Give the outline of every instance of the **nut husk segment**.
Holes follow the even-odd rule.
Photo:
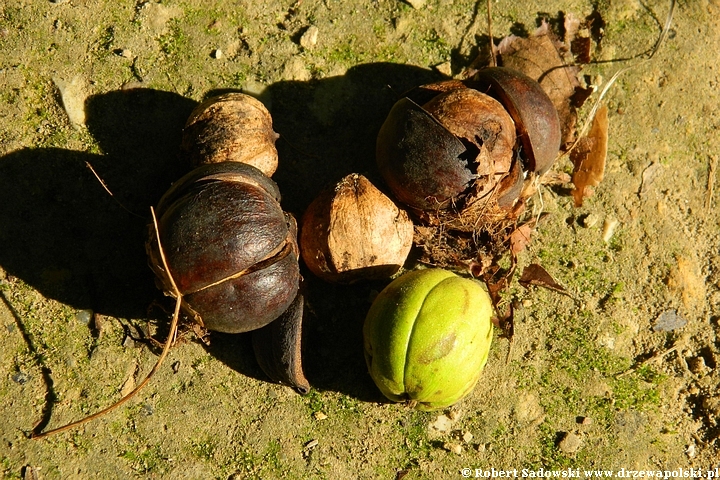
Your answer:
[[[435,119],[418,104],[408,98],[403,98],[394,105],[378,133],[376,151],[376,158],[380,172],[397,199],[406,205],[423,210],[431,210],[447,207],[455,196],[465,190],[473,179],[472,173],[467,167],[467,162],[460,157],[466,150],[464,145],[446,128]]]
[[[236,333],[253,330],[269,323],[286,310],[296,295],[300,278],[297,260],[296,226],[293,218],[281,210],[277,185],[255,168],[243,163],[225,162],[200,166],[181,179],[167,192],[158,205],[158,225],[166,259],[179,290],[183,295],[183,307],[209,330]],[[161,262],[153,230],[148,246],[151,267],[159,278],[166,293],[172,292]]]
[[[475,197],[484,197],[510,170],[514,155],[515,137],[515,126],[513,120],[498,101],[473,89],[459,88],[441,94],[424,104],[423,108],[459,139],[466,146],[468,167],[475,174],[471,195]]]
[[[327,281],[339,283],[350,283],[363,279],[375,279],[386,278],[398,271],[405,261],[412,246],[413,226],[406,212],[398,207],[366,178],[358,174],[350,174],[337,183],[333,188],[327,189],[311,203],[302,218],[301,224],[300,245],[302,257],[309,269],[317,276]]]
[[[278,164],[278,156],[275,145],[278,135],[273,131],[270,113],[260,101],[251,96],[240,93],[230,93],[211,98],[200,104],[193,110],[184,127],[181,148],[183,154],[189,158],[193,165],[231,161],[246,163],[256,167],[269,177],[276,171]]]
[[[557,110],[549,97],[538,82],[523,74],[512,69],[501,67],[490,67],[478,71],[471,80],[466,82],[469,87],[485,92],[499,100],[510,114],[515,122],[527,164],[525,169],[541,175],[548,171],[558,156],[561,139],[561,129]]]
[[[449,81],[416,89],[410,93],[413,97],[427,101],[421,106],[409,97],[402,98],[392,109],[378,135],[376,154],[379,169],[392,191],[401,202],[419,210],[438,210],[452,206],[460,208],[488,195],[512,169],[515,141],[515,126],[512,119],[498,101],[457,81]]]
[[[260,367],[272,380],[281,384],[292,386],[301,394],[309,393],[310,385],[304,374],[302,364],[302,325],[304,306],[304,299],[302,294],[298,293],[291,305],[281,316],[266,326],[252,332],[252,342],[254,353]]]

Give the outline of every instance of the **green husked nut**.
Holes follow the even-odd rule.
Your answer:
[[[491,318],[493,310],[489,296],[479,282],[461,277],[443,269],[425,269],[407,273],[393,281],[378,295],[367,315],[363,330],[365,356],[371,377],[384,395],[392,401],[415,401],[419,410],[434,410],[452,405],[469,393],[477,382],[487,360],[493,333]]]

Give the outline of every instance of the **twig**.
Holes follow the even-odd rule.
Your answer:
[[[103,179],[99,176],[90,163],[86,161],[85,164],[99,182],[104,189],[115,201],[120,207],[132,215],[144,219],[144,217],[130,210],[121,203],[114,195],[107,186]]]
[[[627,370],[615,376],[618,378],[624,377],[653,362],[660,360],[669,354],[676,351],[685,345],[684,340],[677,340],[673,346],[663,352],[659,352],[647,359],[642,362],[631,367]]]
[[[169,333],[161,354],[153,367],[142,382],[138,385],[129,393],[114,404],[96,413],[77,421],[58,428],[53,429],[43,433],[32,432],[31,439],[39,439],[68,430],[88,422],[102,416],[119,407],[136,395],[150,380],[159,369],[164,361],[175,338],[177,331],[182,300],[182,295],[179,291],[169,269],[160,240],[158,225],[154,210],[151,206],[151,211],[159,250],[163,265],[171,284],[176,301],[175,307]]]
[[[614,74],[604,87],[599,95],[584,124],[570,148],[563,153],[560,157],[568,155],[578,144],[580,140],[584,137],[594,118],[596,113],[600,106],[602,101],[611,87],[620,75],[630,70],[650,61],[659,50],[662,44],[668,35],[672,21],[676,0],[671,0],[669,10],[665,24],[655,44],[644,59],[635,64],[627,66],[621,69]]]
[[[492,32],[492,17],[491,8],[492,0],[487,0],[487,12],[488,34],[490,46],[491,67],[497,67],[497,62]]]

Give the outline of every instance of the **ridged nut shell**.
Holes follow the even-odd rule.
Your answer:
[[[195,165],[230,161],[250,164],[263,172],[268,177],[272,176],[278,165],[278,156],[275,145],[278,135],[273,131],[271,115],[262,103],[254,97],[240,93],[227,93],[204,101],[194,109],[184,127],[181,148],[184,155]]]
[[[406,212],[396,206],[393,201],[381,192],[364,175],[352,174],[345,177],[332,188],[326,190],[311,203],[301,220],[300,248],[304,262],[313,273],[326,281],[338,283],[350,283],[360,280],[386,278],[398,271],[405,261],[411,249],[413,236],[413,225]]]

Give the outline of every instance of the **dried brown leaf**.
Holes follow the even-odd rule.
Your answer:
[[[502,333],[501,336],[511,341],[513,340],[514,332],[514,308],[512,304],[509,304],[505,312],[498,318],[494,319],[494,322],[497,327],[501,329]]]
[[[571,103],[571,99],[575,94],[576,88],[581,88],[578,79],[579,67],[572,65],[568,65],[564,58],[568,48],[562,41],[558,40],[550,30],[547,23],[543,23],[529,38],[523,38],[511,35],[503,39],[498,46],[498,50],[503,66],[511,68],[521,72],[536,80],[548,95],[556,108],[560,119],[563,144],[571,141],[574,137],[577,118],[575,107]]]
[[[530,264],[524,268],[524,269],[519,282],[523,287],[528,288],[531,286],[540,286],[555,291],[565,293],[565,288],[556,282],[553,278],[543,267],[538,264]]]
[[[509,238],[510,242],[510,250],[513,255],[516,255],[523,251],[531,240],[531,235],[534,230],[535,224],[534,219],[532,222],[528,222],[518,227],[511,233]]]
[[[590,130],[587,136],[580,139],[570,154],[570,158],[574,166],[572,180],[575,187],[572,192],[576,207],[581,207],[584,197],[589,197],[592,193],[589,187],[597,186],[603,180],[608,143],[608,108],[604,104],[596,113]]]
[[[585,64],[589,63],[591,59],[591,47],[592,43],[590,37],[577,36],[571,43],[571,51],[577,60],[579,62]]]

